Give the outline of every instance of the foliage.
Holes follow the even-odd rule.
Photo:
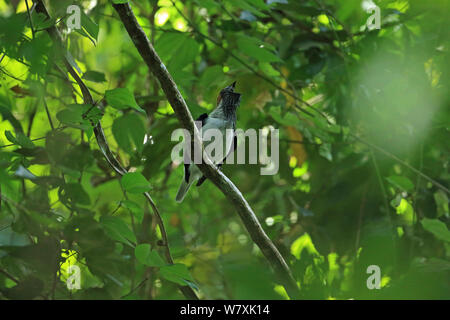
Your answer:
[[[280,131],[279,173],[272,176],[260,176],[260,165],[224,165],[223,171],[236,184],[287,261],[304,296],[311,299],[343,299],[450,298],[449,164],[450,118],[450,35],[445,12],[450,12],[448,0],[375,0],[381,11],[381,29],[369,30],[365,23],[371,14],[364,9],[372,1],[302,0],[182,0],[129,1],[136,15],[195,116],[213,110],[218,91],[235,80],[243,98],[238,113],[238,129],[277,127]],[[0,0],[0,297],[7,299],[181,299],[178,285],[189,285],[203,299],[287,299],[285,291],[268,267],[266,260],[221,192],[209,181],[191,190],[181,205],[173,201],[183,174],[182,166],[171,161],[171,151],[178,141],[171,141],[171,134],[179,125],[156,79],[150,75],[109,1],[46,0],[52,19],[32,11],[30,21],[25,1]],[[111,148],[130,173],[117,177],[99,149],[92,129],[100,120]],[[167,264],[161,230],[142,192],[149,191],[164,219],[175,264]],[[64,53],[93,93],[96,105],[84,105],[80,89],[66,71],[60,55]],[[73,3],[82,6],[81,29],[68,32],[66,8]],[[366,269],[372,264],[381,267],[381,290],[368,290]],[[69,266],[75,264],[81,268],[81,290],[67,288]],[[46,29],[55,24],[64,36],[67,53],[54,44]]]

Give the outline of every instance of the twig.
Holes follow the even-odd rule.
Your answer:
[[[0,273],[2,273],[8,278],[17,284],[19,283],[19,280],[18,280],[10,274],[7,271],[0,268]]]
[[[287,264],[273,243],[264,231],[255,214],[237,187],[218,169],[214,165],[208,157],[204,155],[202,163],[198,165],[203,174],[213,182],[223,193],[236,210],[247,229],[252,239],[258,246],[273,268],[291,298],[300,298],[301,296],[296,282]],[[136,48],[147,65],[149,69],[159,81],[164,92],[176,115],[183,127],[187,129],[194,138],[191,148],[195,145],[201,149],[201,139],[191,114],[183,98],[170,74],[151,44],[144,31],[137,21],[135,16],[129,3],[124,4],[113,4],[114,9],[116,10]]]

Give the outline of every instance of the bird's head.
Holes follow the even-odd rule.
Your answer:
[[[219,94],[217,100],[217,107],[221,107],[223,110],[225,114],[233,114],[235,113],[237,108],[240,104],[240,102],[241,94],[239,93],[234,92],[236,83],[236,81],[235,80],[232,84],[222,89]]]

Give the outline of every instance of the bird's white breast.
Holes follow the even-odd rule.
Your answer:
[[[209,117],[205,123],[202,128],[202,138],[204,141],[204,146],[207,147],[210,143],[214,143],[214,138],[210,139],[212,141],[205,141],[205,138],[208,139],[208,135],[207,131],[210,129],[217,129],[220,131],[222,138],[222,147],[223,145],[222,155],[219,160],[213,162],[217,163],[221,161],[225,158],[229,151],[231,147],[233,140],[234,133],[233,130],[233,122],[225,120],[219,118],[215,118]]]

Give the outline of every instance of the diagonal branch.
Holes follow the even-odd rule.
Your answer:
[[[94,133],[99,147],[108,163],[109,163],[116,173],[121,176],[127,173],[126,169],[120,164],[111,151],[103,131],[100,121],[94,128]],[[165,248],[165,255],[169,264],[174,264],[170,251],[167,234],[161,215],[158,209],[149,193],[145,191],[144,195],[148,201],[157,219],[163,240],[163,245]],[[71,65],[64,54],[63,60],[66,68],[69,73],[74,79],[79,86],[82,93],[83,99],[85,104],[94,105],[94,100],[89,90],[78,74]],[[55,26],[47,29],[54,42],[59,46],[62,52],[66,52],[61,40],[61,36]],[[179,286],[179,288],[183,294],[187,299],[198,299],[194,291],[189,286]],[[49,19],[50,17],[46,8],[42,1],[43,0],[34,0],[36,4],[36,11],[45,14]]]
[[[204,157],[202,163],[198,165],[203,174],[208,178],[223,192],[227,199],[235,208],[251,237],[261,250],[263,254],[270,264],[291,298],[301,298],[300,293],[297,285],[287,264],[273,243],[264,231],[255,214],[246,200],[238,189],[222,172],[218,170],[207,157]],[[137,21],[130,5],[126,4],[113,4],[114,9],[116,10],[136,48],[154,76],[158,79],[164,92],[176,115],[183,127],[189,131],[194,138],[193,143],[202,150],[200,146],[201,140],[197,129],[188,107],[170,74],[151,44],[142,28]]]

